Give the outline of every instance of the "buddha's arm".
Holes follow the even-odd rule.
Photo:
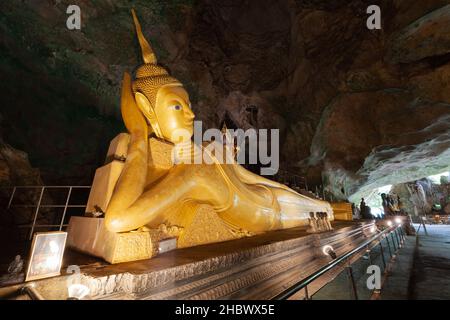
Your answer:
[[[135,103],[131,88],[131,78],[126,72],[123,79],[121,102],[121,109],[124,122],[131,136],[128,148],[128,153],[124,168],[114,190],[111,200],[106,211],[105,217],[116,216],[122,214],[142,195],[146,181],[148,150],[148,144],[147,137],[148,133],[147,124],[143,116],[140,112]]]
[[[248,184],[259,184],[271,187],[283,189],[290,192],[295,193],[293,194],[298,194],[298,193],[286,186],[277,182],[268,179],[253,173],[249,171],[242,166],[236,163],[234,166],[237,174],[241,179],[244,182]]]
[[[138,199],[134,199],[133,203],[123,212],[114,211],[108,212],[105,222],[107,229],[114,232],[124,232],[134,230],[146,225],[156,225],[163,222],[164,214],[168,212],[169,208],[175,204],[181,202],[182,200],[188,192],[187,190],[182,190],[189,187],[189,185],[178,185],[177,188],[169,187],[169,183],[162,183],[156,185],[149,190],[141,194]]]
[[[206,178],[202,176],[196,171],[191,168],[187,169],[185,165],[179,165],[174,167],[164,179],[144,192],[136,199],[128,198],[130,204],[123,212],[114,210],[107,212],[105,224],[108,230],[115,232],[124,232],[136,229],[145,225],[156,226],[164,221],[168,213],[182,207],[184,204],[193,202],[209,204],[213,206],[223,203],[222,196],[227,193],[222,183],[205,183]]]
[[[115,215],[122,213],[136,201],[143,192],[146,180],[147,164],[148,144],[145,137],[134,134],[132,134],[128,150],[128,154],[124,168],[117,183],[106,212],[106,216]]]

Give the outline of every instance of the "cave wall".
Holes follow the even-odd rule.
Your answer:
[[[326,188],[335,198],[356,200],[372,188],[422,177],[445,170],[450,165],[450,1],[377,0],[370,3],[381,5],[383,30],[366,29],[367,1],[297,0],[224,1],[190,0],[164,1],[76,0],[82,11],[82,30],[70,31],[65,28],[66,8],[75,1],[25,0],[0,2],[0,82],[0,92],[6,101],[2,105],[2,136],[6,142],[28,154],[32,166],[38,168],[45,183],[90,184],[95,168],[102,163],[110,139],[123,129],[119,113],[119,90],[123,71],[132,71],[139,63],[139,50],[133,29],[130,7],[137,9],[144,32],[151,41],[161,63],[187,86],[198,121],[202,119],[204,128],[217,127],[227,118],[240,128],[279,128],[281,132],[281,166],[308,177],[311,186],[324,183]],[[257,106],[257,121],[250,121],[248,106]]]
[[[450,214],[450,184],[448,183],[435,184],[429,179],[425,178],[419,180],[406,183],[397,184],[392,186],[391,193],[393,193],[400,196],[404,210],[413,216],[428,214],[431,214],[433,205],[437,204],[441,205],[441,214]],[[419,185],[421,190],[417,190]]]

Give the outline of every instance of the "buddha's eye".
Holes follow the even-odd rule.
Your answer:
[[[174,105],[173,108],[178,111],[182,109],[183,108],[179,105]]]

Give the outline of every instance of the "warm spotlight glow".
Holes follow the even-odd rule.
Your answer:
[[[69,299],[76,299],[80,300],[89,294],[90,292],[89,288],[87,286],[80,284],[73,284],[68,287],[68,293]]]
[[[372,233],[376,232],[377,228],[376,226],[372,226],[370,230]]]
[[[57,256],[50,256],[52,257],[48,257],[45,262],[47,268],[50,269],[55,269],[58,265],[59,261],[59,257]]]
[[[388,220],[387,223],[387,224],[390,228],[393,224],[391,220]]]
[[[59,250],[59,246],[56,241],[52,240],[53,241],[50,241],[49,245],[51,253],[57,253]]]
[[[401,218],[397,217],[396,219],[395,217],[395,223],[398,224],[402,224],[402,222]]]

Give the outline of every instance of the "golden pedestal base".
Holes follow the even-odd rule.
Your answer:
[[[148,228],[144,231],[135,231],[120,233],[111,232],[106,229],[103,218],[81,217],[72,217],[69,223],[67,244],[72,249],[101,258],[112,264],[139,260],[148,259],[158,254],[160,240],[173,237],[177,237],[177,248],[182,248],[237,239],[250,235],[249,233],[232,227],[225,223],[209,205],[193,205],[186,207],[182,215],[173,216],[157,229]]]
[[[104,218],[76,217],[72,217],[69,223],[67,245],[71,248],[103,259],[112,264],[131,261],[146,259],[150,258],[158,253],[159,236],[159,232],[155,230],[145,231],[136,231],[121,233],[115,233],[108,231],[104,225]]]
[[[169,221],[171,225],[178,225],[183,227],[178,237],[177,248],[189,247],[211,243],[220,242],[237,239],[250,235],[249,233],[232,227],[225,223],[218,215],[210,205],[194,205],[190,206],[186,206],[182,216],[169,217]]]
[[[126,265],[109,265],[101,268],[89,258],[72,255],[67,255],[65,263],[82,265],[80,283],[90,288],[90,300],[107,299],[160,300],[164,299],[201,300],[223,300],[227,299],[260,300],[271,299],[289,287],[330,263],[330,257],[324,255],[322,248],[327,245],[332,245],[337,255],[341,256],[354,249],[373,235],[373,222],[334,221],[333,226],[334,230],[322,233],[308,234],[304,227],[272,231],[255,236],[250,239],[242,239],[181,249],[161,254],[150,259],[127,263]],[[47,299],[67,299],[67,281],[72,275],[66,274],[55,278],[45,279],[36,282],[36,289]],[[308,294],[312,295],[345,270],[345,264],[337,267],[308,285]],[[301,290],[291,299],[304,299],[305,290]],[[352,262],[360,257],[366,252],[361,252],[353,257]],[[1,287],[0,296],[6,291]],[[9,287],[7,292],[14,292]]]
[[[330,203],[331,206],[333,210],[335,220],[340,220],[351,221],[353,220],[353,216],[351,203],[341,202],[337,203]]]

